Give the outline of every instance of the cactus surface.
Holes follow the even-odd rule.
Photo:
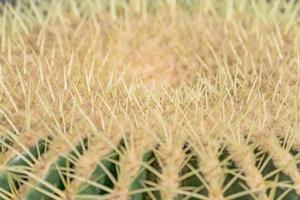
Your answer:
[[[0,4],[0,200],[25,200],[146,200],[150,199],[175,200],[300,200],[300,167],[299,163],[300,139],[300,5],[297,1],[235,0],[222,1],[216,0],[63,0],[26,0],[11,4]]]

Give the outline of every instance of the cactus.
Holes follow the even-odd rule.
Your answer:
[[[0,199],[25,199],[86,200],[90,199],[129,200],[159,199],[168,200],[194,200],[198,199],[217,200],[267,200],[271,199],[300,200],[300,171],[299,167],[300,135],[300,51],[299,34],[300,4],[296,1],[275,0],[271,1],[243,0],[239,1],[195,0],[113,0],[109,1],[87,0],[83,1],[77,0],[46,1],[27,0],[9,4],[0,4]]]

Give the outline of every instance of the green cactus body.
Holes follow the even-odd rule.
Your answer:
[[[106,187],[110,188],[114,187],[110,179],[107,175],[107,171],[111,174],[115,176],[116,176],[116,167],[114,163],[110,161],[112,160],[116,160],[118,159],[118,155],[114,152],[111,153],[111,154],[107,156],[109,158],[105,159],[105,158],[98,162],[101,162],[101,165],[97,165],[96,169],[93,172],[90,178],[90,181],[102,185]],[[90,196],[91,199],[96,196],[102,195],[107,193],[108,192],[94,185],[90,185],[87,183],[82,183],[78,188],[78,190],[76,195],[76,199],[84,199]]]
[[[147,180],[147,179],[149,172],[146,167],[141,167],[140,171],[136,178],[132,183],[129,189],[129,191],[133,191],[132,192],[145,188],[145,183]],[[146,192],[140,192],[142,193],[133,194],[131,197],[132,200],[142,200],[146,198],[147,194]],[[144,155],[143,162],[151,164],[151,159],[152,161],[154,157],[153,152],[149,152]]]
[[[30,164],[34,164],[34,162],[33,158],[38,159],[46,150],[47,152],[47,141],[43,140],[40,140],[37,145],[29,149],[28,152],[22,154],[8,161],[7,161],[6,165],[8,169],[3,169],[1,173],[0,174],[1,185],[1,189],[7,192],[13,192],[12,189],[18,189],[19,186],[21,182],[21,179],[26,179],[26,171],[30,170]]]
[[[25,195],[24,199],[28,200],[33,199],[52,199],[50,195],[48,194],[52,194],[56,191],[52,191],[52,187],[56,188],[60,190],[64,190],[65,188],[64,181],[68,181],[65,178],[66,174],[71,173],[71,170],[74,166],[73,160],[78,156],[76,153],[82,153],[82,152],[84,148],[83,144],[87,142],[87,138],[83,142],[78,145],[77,144],[76,150],[75,150],[64,156],[59,156],[59,158],[50,166],[49,170],[44,178],[29,190]],[[49,186],[50,184],[51,188]]]

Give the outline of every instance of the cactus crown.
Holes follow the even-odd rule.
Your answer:
[[[25,199],[29,200],[48,199],[122,199],[159,199],[168,200],[207,199],[212,200],[277,199],[300,200],[300,172],[298,167],[300,146],[300,97],[299,4],[295,1],[273,1],[161,0],[156,1],[140,0],[85,0],[37,1],[18,1],[14,6],[1,3],[0,30],[0,199]]]

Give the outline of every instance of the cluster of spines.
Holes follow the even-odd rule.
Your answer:
[[[195,74],[187,72],[186,77],[196,81],[197,87],[191,86],[192,81],[176,89],[150,89],[144,86],[124,85],[118,73],[106,73],[102,66],[118,65],[110,55],[116,51],[116,57],[125,62],[133,61],[135,65],[149,65],[151,69],[140,72],[143,76],[152,78],[154,71],[175,74],[176,78],[182,71],[178,70],[173,73],[172,68],[155,70],[142,59],[149,60],[135,53],[131,59],[121,57],[126,51],[118,51],[116,47],[106,52],[97,53],[97,45],[112,46],[114,41],[100,43],[97,39],[109,40],[109,36],[100,37],[105,26],[98,27],[96,10],[109,8],[110,20],[125,24],[132,19],[125,9],[138,13],[142,12],[143,20],[151,18],[146,1],[131,1],[131,5],[120,1],[109,1],[108,5],[89,1],[81,7],[73,1],[67,1],[63,4],[51,2],[49,7],[58,9],[47,9],[48,14],[43,16],[44,6],[38,5],[33,1],[13,8],[8,5],[4,7],[1,19],[1,47],[3,54],[0,67],[1,101],[1,158],[1,184],[0,197],[4,199],[25,197],[30,194],[41,195],[59,199],[82,198],[93,198],[101,193],[105,198],[114,199],[145,198],[136,194],[147,194],[149,198],[173,199],[183,197],[201,199],[234,199],[248,195],[258,199],[279,198],[272,186],[285,188],[283,195],[293,189],[299,195],[299,181],[298,158],[289,152],[299,150],[299,137],[296,132],[297,124],[289,135],[283,123],[298,123],[299,95],[293,98],[290,93],[299,87],[299,54],[294,37],[293,25],[297,22],[297,9],[292,8],[293,3],[284,3],[287,10],[282,14],[277,14],[282,2],[277,1],[269,8],[267,4],[251,1],[251,11],[263,21],[257,20],[257,27],[247,21],[245,17],[245,28],[232,16],[236,6],[239,13],[249,6],[245,1],[237,5],[231,1],[225,6],[226,20],[220,18],[214,1],[205,1],[199,5],[211,19],[207,23],[216,24],[215,28],[231,41],[222,43],[223,38],[211,34],[213,29],[203,26],[203,32],[199,42],[205,46],[204,50],[193,59],[182,57],[191,53],[185,46],[175,42],[165,49],[166,62],[159,63],[159,59],[152,58],[159,67],[175,64],[172,55],[168,53],[170,47],[175,47],[175,55],[184,68],[185,62],[199,63],[202,69]],[[170,7],[170,16],[174,19],[180,15],[180,4],[175,1],[162,2],[163,10]],[[264,169],[268,162],[257,164],[260,153],[267,153],[277,169],[264,174]],[[188,184],[182,187],[182,177],[196,176],[202,183],[192,187]],[[226,194],[238,179],[244,180],[246,186],[236,193]],[[281,172],[288,175],[291,180],[277,183],[268,179]],[[287,24],[283,26],[279,23],[264,27],[264,22],[276,15]],[[54,173],[64,192],[49,183],[48,172]],[[104,180],[89,180],[95,167],[103,174]],[[153,174],[139,179],[135,189],[136,177],[145,168]],[[143,133],[136,132],[137,124],[147,126],[151,131],[143,129]],[[197,165],[193,166],[189,163],[191,155],[197,158]],[[83,162],[89,158],[92,166],[88,171]],[[84,188],[92,189],[92,194],[79,194]],[[153,50],[150,43],[157,45],[161,42],[154,39],[149,42],[149,51]],[[50,30],[56,22],[61,28],[62,34],[56,29]],[[181,116],[170,123],[177,127],[170,126],[169,116]],[[104,126],[112,123],[116,126],[112,132]],[[103,83],[96,80],[100,75],[108,77]],[[241,130],[236,130],[232,127],[233,121],[237,122]],[[32,7],[32,13],[25,12],[21,10],[27,7]],[[235,119],[235,112],[242,112],[241,119]],[[64,65],[57,72],[53,71],[55,65]],[[229,169],[229,160],[235,164],[236,169]],[[155,80],[153,85],[168,82],[164,80]],[[37,29],[39,33],[31,37],[27,35]],[[277,82],[269,81],[268,76],[274,76]],[[229,156],[225,159],[220,159],[227,150]],[[53,46],[47,40],[52,38],[56,42]],[[114,26],[115,30],[120,31],[125,27]],[[121,35],[119,39],[128,40],[127,35]],[[62,166],[57,166],[60,158],[64,160]],[[148,151],[151,158],[143,160]],[[195,112],[205,115],[192,117]],[[120,85],[121,91],[111,89]],[[271,12],[263,12],[258,9],[269,9]],[[226,182],[229,173],[234,177]],[[188,174],[180,174],[188,167]],[[139,24],[128,24],[134,27],[139,28]],[[30,76],[37,76],[37,80],[31,80]],[[271,66],[264,70],[262,64]],[[92,31],[94,38],[88,40]],[[262,32],[271,30],[271,35]],[[106,116],[112,116],[113,120],[108,120]],[[291,77],[283,76],[286,71]],[[198,24],[191,20],[191,26]],[[39,183],[50,187],[45,189]],[[145,30],[137,33],[145,35]],[[250,120],[244,124],[243,118]],[[156,161],[153,166],[149,160]],[[266,56],[260,56],[264,50]],[[91,17],[86,22],[83,18]],[[171,82],[177,84],[182,80]],[[170,24],[171,29],[177,26]],[[159,37],[167,37],[163,33]],[[137,114],[144,115],[140,119]],[[179,33],[173,36],[181,37]],[[261,114],[255,116],[255,111]],[[88,16],[85,12],[92,12]],[[81,120],[74,120],[79,116]]]

